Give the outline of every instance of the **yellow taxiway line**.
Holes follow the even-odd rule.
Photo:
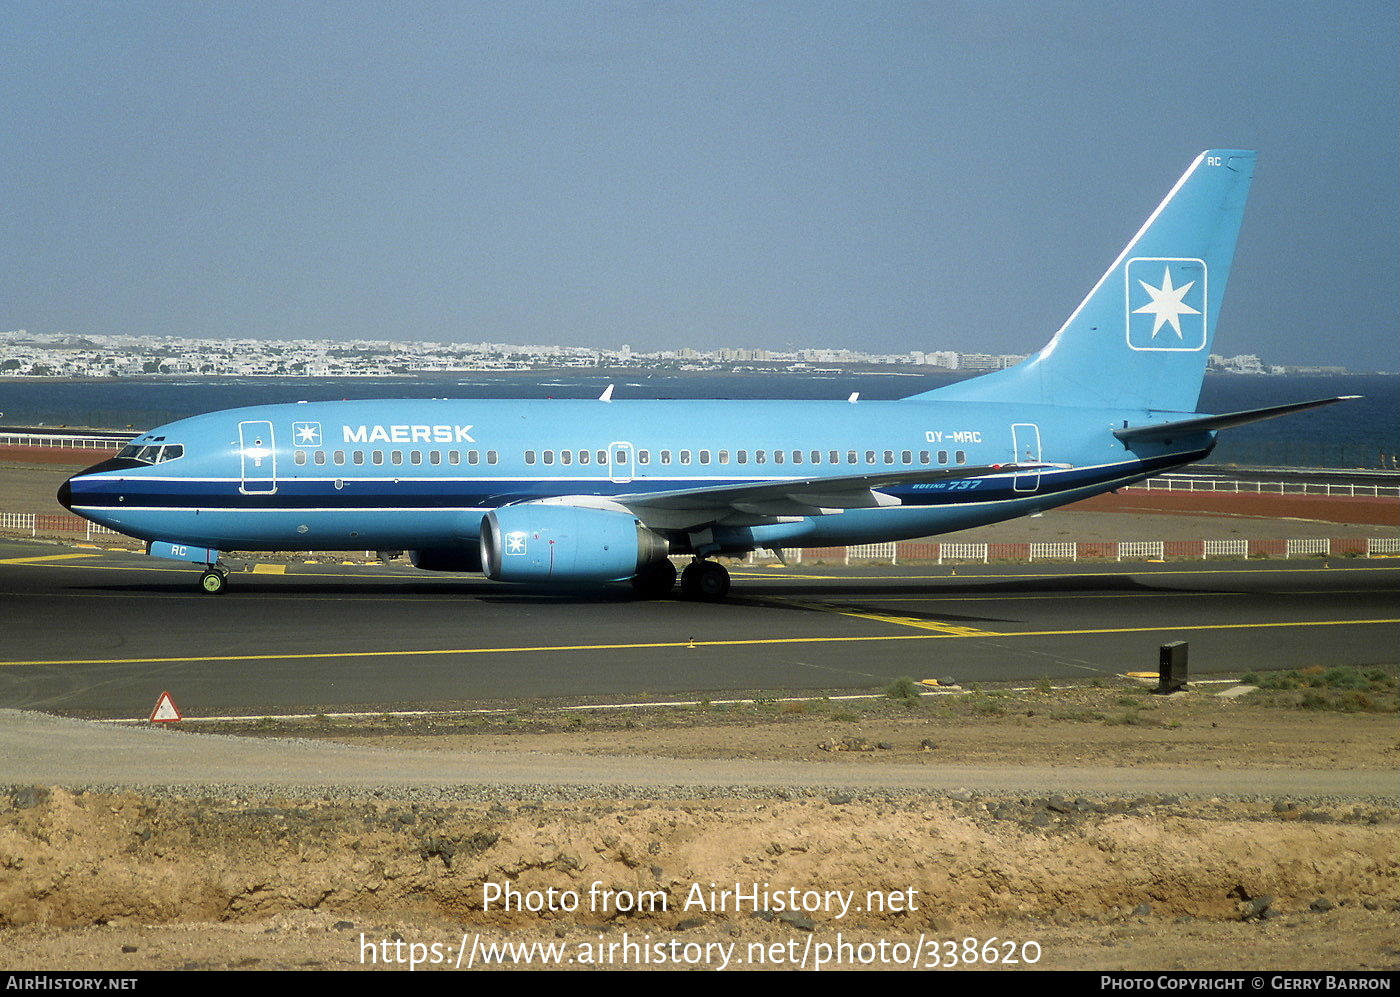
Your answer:
[[[858,636],[794,637],[601,644],[439,649],[278,653],[231,655],[188,655],[165,657],[0,661],[0,667],[75,665],[149,664],[192,662],[230,662],[365,658],[384,658],[428,656],[574,652],[608,650],[694,649],[712,647],[849,643],[958,639],[1078,636],[1169,632],[1174,633],[1312,627],[1400,624],[1400,618],[1388,619],[1294,621],[1265,623],[1199,624],[1038,631],[954,633],[930,633]]]
[[[38,564],[42,562],[51,562],[93,557],[99,555],[84,553],[80,554],[66,554],[16,558],[0,559],[0,564]]]
[[[876,612],[865,607],[834,603],[807,602],[783,599],[760,599],[760,601],[798,608],[901,626],[907,626],[931,631],[950,636],[978,637],[983,636],[997,636],[991,632],[934,620]]]

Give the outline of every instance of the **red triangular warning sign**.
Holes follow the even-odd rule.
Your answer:
[[[170,722],[182,720],[182,716],[168,691],[164,691],[158,699],[150,717],[150,722]]]

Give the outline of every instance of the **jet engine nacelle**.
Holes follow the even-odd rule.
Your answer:
[[[626,512],[561,505],[528,503],[494,509],[483,518],[480,543],[481,561],[485,574],[493,580],[513,582],[572,582],[626,580],[634,576],[642,566],[668,556],[669,543]]]

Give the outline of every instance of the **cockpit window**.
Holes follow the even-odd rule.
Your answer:
[[[118,454],[119,458],[128,459],[150,464],[154,464],[177,459],[183,456],[183,445],[173,444],[157,444],[131,444],[123,448]]]

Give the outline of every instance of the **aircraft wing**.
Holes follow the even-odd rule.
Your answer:
[[[904,470],[885,470],[856,475],[812,477],[623,494],[611,497],[611,501],[627,508],[647,525],[657,529],[685,529],[713,525],[757,525],[783,519],[834,514],[850,509],[888,507],[902,504],[898,498],[882,493],[883,488],[916,483],[931,483],[1037,470],[1057,466],[1044,463],[1011,463]]]

